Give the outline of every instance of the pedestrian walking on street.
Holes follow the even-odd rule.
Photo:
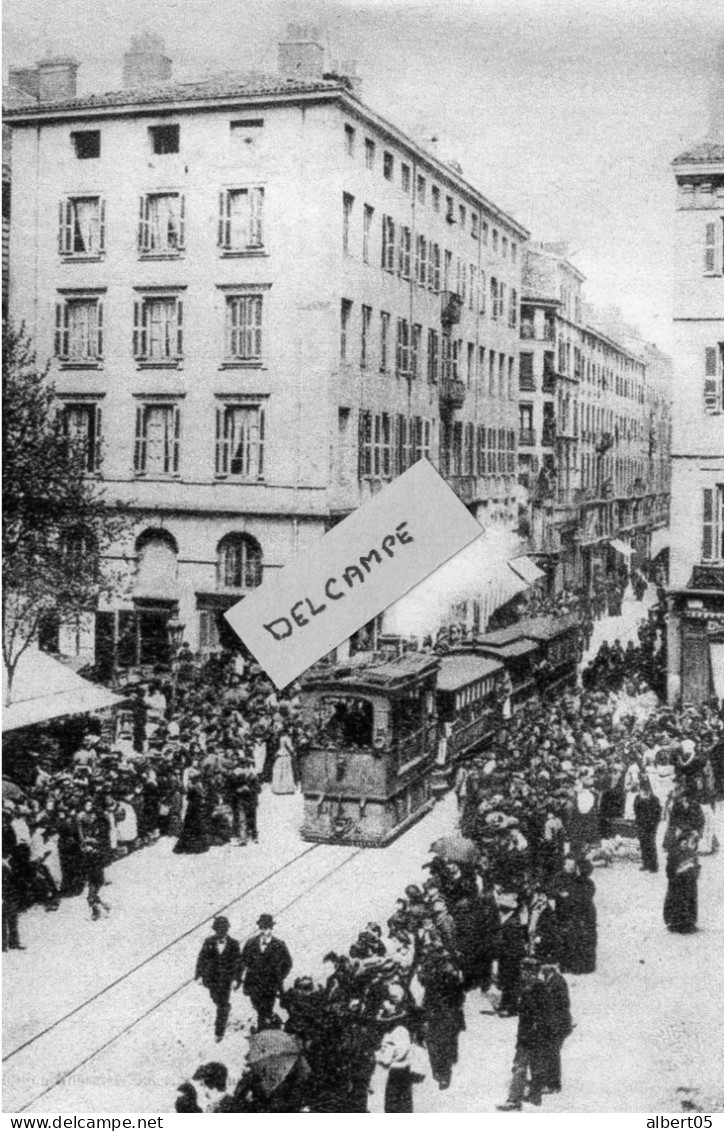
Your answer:
[[[241,954],[241,969],[244,985],[244,990],[257,1014],[257,1030],[275,1027],[274,1008],[277,999],[283,991],[284,983],[293,965],[291,956],[285,942],[273,936],[274,918],[266,913],[260,916],[257,922],[259,933],[247,941]]]
[[[658,827],[662,816],[662,804],[653,792],[650,780],[647,774],[642,774],[639,792],[634,802],[634,810],[640,847],[642,862],[641,870],[654,873],[658,872],[658,861],[656,839]]]
[[[226,917],[220,916],[213,920],[212,928],[214,933],[204,941],[196,963],[195,979],[206,987],[216,1008],[215,1036],[218,1043],[224,1036],[230,1012],[230,998],[232,989],[237,990],[241,983],[242,972],[241,965],[241,950],[239,942],[229,936],[230,923]]]

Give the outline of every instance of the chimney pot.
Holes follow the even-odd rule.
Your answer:
[[[149,31],[131,37],[129,50],[123,55],[123,88],[132,88],[161,85],[170,81],[172,70],[172,61],[165,53],[165,45],[162,37]]]
[[[79,63],[74,57],[68,56],[44,57],[37,63],[38,81],[38,97],[41,102],[61,101],[75,98],[77,93],[77,74]]]
[[[278,44],[278,71],[283,77],[301,80],[310,80],[321,79],[324,71],[325,50],[319,42],[319,29],[315,27],[290,23],[287,28],[287,39]]]

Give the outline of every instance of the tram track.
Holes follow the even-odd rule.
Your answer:
[[[341,860],[337,858],[309,883],[295,876],[295,868],[307,871],[311,856],[321,859],[328,854],[331,846],[316,844],[308,847],[288,861],[182,932],[104,987],[24,1041],[4,1056],[4,1092],[7,1101],[12,1093],[25,1093],[12,1109],[18,1112],[27,1111],[192,984],[195,977],[172,978],[171,986],[163,986],[165,970],[158,967],[158,961],[163,955],[178,963],[188,960],[185,950],[192,945],[192,937],[219,914],[229,912],[254,894],[255,900],[266,885],[290,885],[286,901],[280,904],[268,896],[266,901],[275,916],[279,918],[313,892],[362,853],[364,848],[349,848]],[[47,1063],[67,1051],[70,1055],[56,1070],[52,1080],[28,1098],[25,1078],[32,1075],[30,1062],[27,1074],[22,1071],[23,1064],[31,1056]],[[110,1016],[129,1008],[129,996],[132,1014],[125,1023],[87,1044],[88,1030],[102,1028]],[[148,996],[142,981],[153,975],[152,985],[166,991],[146,1008],[139,1008],[132,998]],[[88,1011],[99,1004],[104,1013],[91,1015]],[[13,1080],[14,1069],[20,1069],[16,1086]]]

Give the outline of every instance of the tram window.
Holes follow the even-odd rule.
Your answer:
[[[373,707],[371,702],[360,698],[325,698],[319,703],[318,717],[320,742],[342,747],[372,747],[373,737]]]
[[[419,729],[422,724],[420,705],[419,700],[415,698],[395,701],[393,705],[393,724],[395,737],[398,741],[407,737]]]

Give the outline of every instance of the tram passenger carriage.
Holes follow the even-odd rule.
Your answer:
[[[431,773],[437,749],[438,726],[435,695],[439,658],[428,653],[409,653],[395,660],[370,661],[370,654],[361,653],[350,663],[312,672],[304,682],[304,712],[317,729],[317,740],[301,757],[301,775],[304,804],[303,838],[315,841],[331,841],[371,846],[386,845],[432,806]]]
[[[301,784],[304,797],[303,837],[307,840],[377,846],[387,844],[428,811],[435,799],[449,787],[452,771],[462,760],[489,745],[506,719],[535,697],[575,683],[579,653],[578,619],[573,616],[531,618],[506,629],[481,636],[440,656],[430,652],[409,652],[394,660],[372,653],[359,653],[346,663],[312,668],[303,681],[303,709],[317,736],[300,757]]]

